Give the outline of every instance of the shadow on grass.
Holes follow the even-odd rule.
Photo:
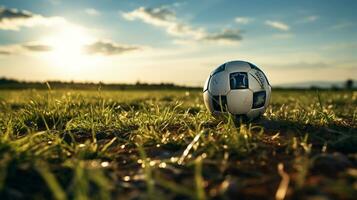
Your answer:
[[[301,122],[285,120],[271,120],[264,118],[262,118],[252,123],[252,124],[264,127],[264,133],[270,135],[274,135],[278,133],[283,136],[298,137],[304,137],[307,133],[309,138],[309,142],[316,147],[320,147],[327,144],[331,148],[337,151],[344,153],[357,153],[357,128],[352,127],[347,125],[339,124],[320,125],[310,124],[306,124]]]

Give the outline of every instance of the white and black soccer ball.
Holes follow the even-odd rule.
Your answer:
[[[208,110],[215,116],[228,112],[238,118],[252,120],[261,116],[265,111],[269,103],[271,95],[271,86],[263,71],[253,64],[245,61],[231,61],[221,65],[210,74],[204,86],[203,92],[204,102]]]

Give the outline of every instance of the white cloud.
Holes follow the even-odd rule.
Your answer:
[[[45,17],[41,15],[35,14],[28,11],[22,10],[3,8],[5,7],[0,7],[0,29],[5,30],[11,30],[16,31],[20,30],[21,27],[30,27],[42,25],[44,26],[48,26],[63,23],[65,22],[65,19],[61,17]]]
[[[242,40],[241,31],[236,29],[225,29],[222,31],[215,33],[209,33],[202,28],[198,27],[194,27],[186,23],[181,22],[177,17],[175,12],[166,7],[152,8],[140,7],[130,12],[122,13],[123,17],[128,20],[140,20],[145,23],[150,24],[154,26],[164,28],[168,34],[176,37],[185,38],[187,41],[179,40],[173,41],[177,44],[189,44],[196,41],[218,41],[228,43],[233,43]]]
[[[225,29],[221,31],[222,32],[207,34],[204,38],[205,40],[222,42],[225,43],[231,44],[238,41],[242,40],[242,38],[241,31],[237,29]]]
[[[265,24],[273,28],[283,31],[287,31],[291,28],[286,24],[285,23],[278,21],[274,21],[268,20],[264,22],[266,23]]]
[[[84,51],[89,54],[96,54],[109,55],[113,55],[122,54],[131,51],[138,50],[141,48],[140,47],[121,44],[115,42],[109,41],[104,41],[100,40],[88,45],[87,44],[84,48]]]
[[[204,34],[204,29],[194,28],[187,24],[181,22],[176,18],[176,14],[171,10],[165,7],[151,8],[139,7],[131,12],[123,13],[122,15],[125,19],[130,20],[141,20],[146,23],[159,27],[165,28],[166,32],[171,35],[179,37],[192,37],[196,39],[202,38]]]
[[[23,48],[29,51],[42,52],[47,52],[52,50],[52,47],[49,45],[37,43],[29,43],[21,45]]]
[[[254,19],[249,17],[236,17],[235,20],[236,23],[243,24],[247,24],[251,23]]]
[[[86,10],[85,8],[85,13],[92,16],[99,16],[101,13],[97,10],[93,8],[87,8]]]

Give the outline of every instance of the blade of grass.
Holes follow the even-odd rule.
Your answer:
[[[201,132],[197,134],[188,146],[187,146],[182,155],[178,161],[178,165],[179,164],[181,165],[186,157],[187,157],[188,153],[189,153],[193,146],[199,139],[203,132],[202,130]]]
[[[66,194],[58,182],[55,176],[50,170],[48,166],[48,165],[43,162],[41,163],[36,165],[36,169],[42,177],[47,184],[52,193],[54,198],[58,200],[65,200],[67,199]]]
[[[205,200],[206,198],[204,187],[204,180],[202,176],[202,159],[203,158],[199,157],[195,160],[195,175],[196,191],[196,195],[198,200]]]
[[[283,200],[285,197],[288,189],[290,177],[289,176],[284,170],[284,165],[281,163],[279,163],[278,166],[278,172],[282,179],[277,190],[275,197],[278,200]]]

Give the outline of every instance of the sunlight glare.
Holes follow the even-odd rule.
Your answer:
[[[93,42],[94,40],[83,28],[71,25],[66,25],[65,27],[61,27],[59,31],[55,34],[47,37],[42,40],[45,43],[51,46],[52,50],[48,54],[46,58],[50,64],[56,67],[56,68],[60,68],[62,72],[73,75],[78,74],[82,70],[94,65],[96,60],[95,56],[86,54],[85,50],[85,46]]]

